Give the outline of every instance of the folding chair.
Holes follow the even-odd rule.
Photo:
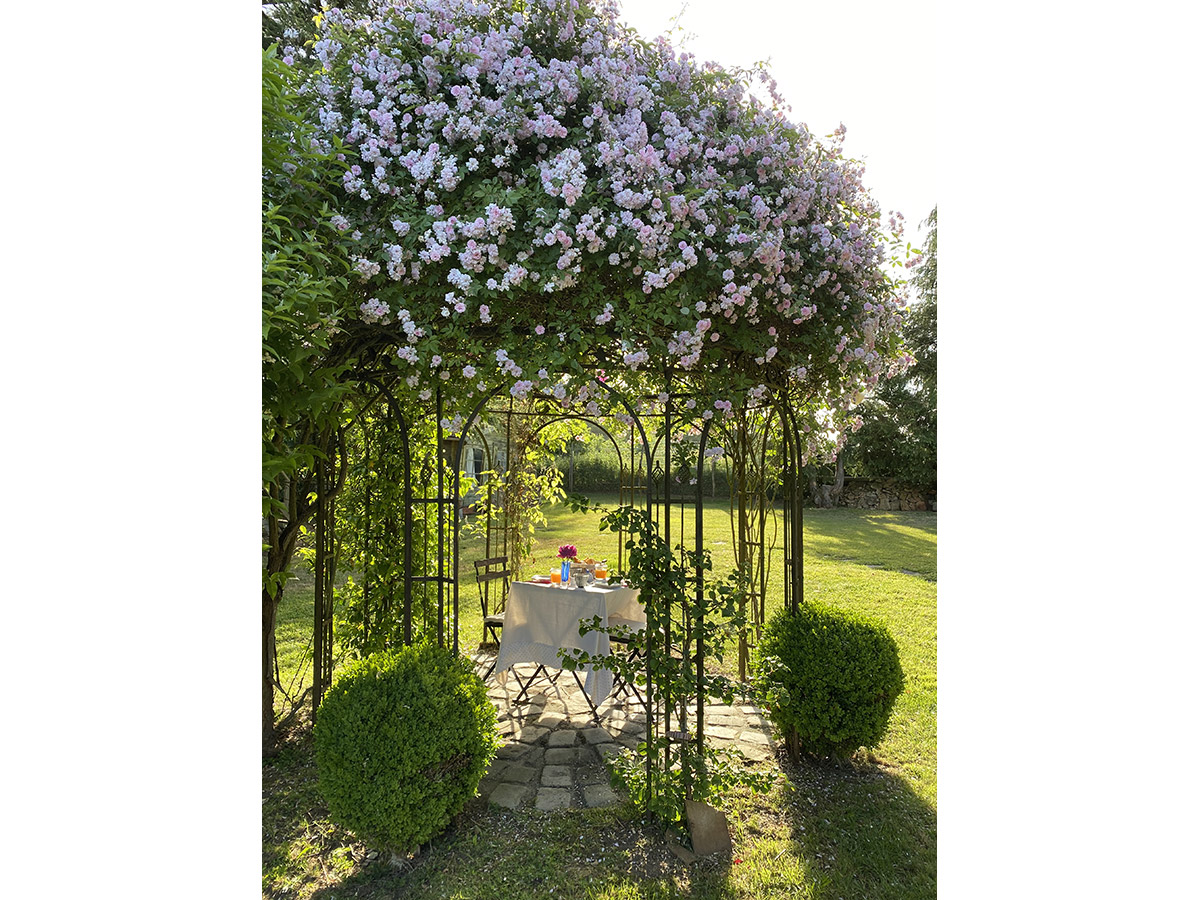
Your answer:
[[[507,555],[475,561],[476,577],[482,612],[485,643],[489,633],[494,641],[499,645],[504,618],[502,612],[496,611],[489,613],[489,607],[493,610],[501,609],[509,587],[510,574]],[[495,662],[483,677],[488,678],[494,669]],[[495,586],[491,583],[501,578],[503,583]]]
[[[615,698],[625,696],[631,691],[642,706],[646,707],[646,702],[633,681],[629,681],[614,673],[614,683],[610,698]],[[626,655],[632,659],[638,659],[643,656],[634,644],[634,633],[627,637],[610,634],[609,638],[611,646],[614,652],[618,647],[623,648]],[[639,623],[615,618],[610,620],[609,625],[624,625],[633,630]]]
[[[520,704],[522,700],[528,696],[529,690],[537,679],[539,674],[543,675],[556,689],[558,680],[564,670],[560,669],[556,670],[552,676],[545,665],[539,664],[527,680],[522,681],[516,671],[512,670],[513,677],[521,687],[521,691],[512,702],[514,706]],[[570,670],[572,675],[592,714],[592,720],[599,725],[600,719],[597,707],[586,690],[584,681],[580,678],[578,670]]]

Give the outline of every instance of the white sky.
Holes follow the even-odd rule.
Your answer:
[[[892,0],[859,0],[851,6],[835,3],[788,2],[777,0],[621,0],[624,19],[648,40],[667,33],[676,47],[682,45],[703,61],[711,60],[727,66],[747,66],[767,59],[782,95],[791,106],[790,119],[805,123],[816,136],[828,135],[842,122],[846,127],[845,154],[865,162],[864,182],[885,214],[896,209],[905,215],[907,239],[915,245],[923,243],[924,231],[917,228],[937,202],[936,183],[935,49],[937,28],[932,0],[899,3]],[[672,33],[671,20],[683,10],[679,32]]]

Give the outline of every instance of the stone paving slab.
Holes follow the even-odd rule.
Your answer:
[[[603,761],[607,763],[610,758],[619,754],[624,748],[614,743],[598,744],[596,748]]]
[[[746,757],[752,761],[759,762],[766,761],[772,759],[774,755],[773,751],[765,745],[743,744],[737,749]]]
[[[547,745],[550,748],[572,747],[576,742],[578,732],[573,728],[568,727],[554,732],[550,734]]]
[[[706,727],[710,725],[715,726],[737,726],[743,723],[744,717],[725,715],[706,715],[705,720]]]
[[[578,752],[573,748],[563,748],[551,748],[546,750],[545,760],[546,764],[561,765],[574,765],[578,760]]]
[[[532,749],[531,745],[516,742],[502,745],[497,752],[497,759],[508,760],[517,759],[529,753]]]
[[[512,809],[518,809],[532,792],[530,788],[510,783],[498,785],[490,794],[489,801],[493,804]]]
[[[548,786],[567,787],[571,786],[573,777],[573,767],[568,765],[545,765],[542,770],[542,776],[541,781],[542,785]]]
[[[529,783],[533,781],[540,772],[537,767],[514,764],[508,764],[501,775],[501,780],[507,782]]]
[[[520,729],[515,736],[520,742],[530,744],[535,744],[550,731],[548,729],[535,726],[527,726]]]
[[[610,774],[606,766],[600,765],[581,767],[575,769],[575,775],[576,783],[584,786],[596,784],[608,784],[610,780]]]
[[[606,784],[594,784],[583,787],[584,803],[590,808],[609,806],[619,803],[620,799],[610,786]]]
[[[610,741],[612,736],[602,727],[586,728],[582,733],[587,743],[593,745]]]
[[[728,726],[715,725],[710,727],[706,721],[705,726],[705,738],[715,738],[725,740],[736,740],[742,729]]]
[[[568,808],[573,805],[571,792],[567,789],[551,787],[543,787],[538,792],[535,804],[536,808],[543,811],[548,811],[563,808]]]
[[[646,721],[646,713],[643,713],[640,706],[635,703],[635,709],[625,709],[619,708],[610,710],[604,718],[608,721],[613,722],[642,722]]]

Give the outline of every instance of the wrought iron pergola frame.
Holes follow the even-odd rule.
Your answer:
[[[498,388],[480,398],[457,433],[448,434],[444,425],[445,397],[440,385],[426,414],[435,422],[434,450],[415,458],[412,438],[415,423],[407,418],[382,372],[359,371],[355,377],[371,396],[363,410],[382,402],[386,427],[398,430],[403,503],[401,534],[390,531],[387,539],[399,538],[403,545],[403,616],[394,643],[409,644],[414,640],[413,599],[418,585],[437,585],[436,642],[459,653],[460,589],[459,568],[462,522],[463,435],[477,434],[485,448],[487,470],[493,472],[497,454],[485,434],[484,425],[503,426],[506,454],[502,486],[522,455],[511,445],[515,417],[534,417],[533,435],[556,420],[582,419],[600,430],[616,446],[621,464],[620,501],[644,506],[670,547],[692,553],[704,546],[704,497],[700,475],[714,427],[734,449],[730,499],[737,564],[750,579],[754,626],[761,627],[771,557],[764,534],[767,514],[781,518],[784,607],[794,610],[803,599],[803,489],[800,469],[802,432],[784,390],[719,422],[715,416],[704,419],[688,408],[689,395],[671,369],[664,368],[662,409],[648,413],[633,401],[661,400],[661,396],[630,398],[603,380],[592,379],[611,406],[597,416],[544,400],[522,410]],[[315,522],[314,711],[332,677],[333,603],[330,555],[335,527],[332,487],[338,446],[333,440],[317,473],[317,513]],[[673,730],[670,705],[658,705],[653,674],[646,669],[646,740],[688,734],[688,722]],[[695,724],[690,737],[704,750],[705,650],[701,621],[697,622]],[[679,487],[673,474],[674,452],[686,432],[695,441],[699,468],[694,487]],[[436,507],[436,553],[432,560],[425,540],[420,560],[414,556],[413,533],[420,508]],[[672,608],[655,611],[661,627],[647,637],[647,652],[676,653],[679,636],[672,633]],[[628,468],[619,442],[604,421],[619,411],[630,430]],[[488,514],[485,555],[492,556],[492,506],[496,485],[491,477],[486,486]],[[691,550],[684,546],[686,506],[695,505]],[[697,609],[703,609],[704,569],[697,566],[694,587]],[[748,644],[743,630],[739,656],[739,676],[745,680]],[[758,431],[751,435],[745,425],[748,413],[758,413]],[[768,456],[778,460],[778,478],[767,473]],[[364,578],[364,606],[376,586]],[[623,571],[625,534],[621,534],[618,571]],[[674,508],[679,509],[679,530],[673,540]],[[395,473],[395,460],[388,460],[388,469]],[[366,502],[369,517],[371,499],[368,487]]]

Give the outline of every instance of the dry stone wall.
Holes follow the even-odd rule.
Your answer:
[[[846,478],[839,506],[844,507],[866,509],[912,511],[936,510],[936,489],[925,491],[897,483],[893,480],[875,481],[864,479]]]

